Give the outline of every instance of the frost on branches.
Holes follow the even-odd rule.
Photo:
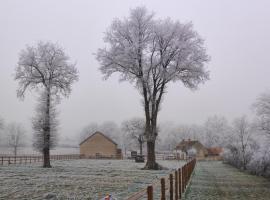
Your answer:
[[[55,111],[53,105],[53,99],[60,100],[60,96],[68,97],[71,92],[71,87],[74,82],[78,80],[78,73],[75,64],[69,63],[69,58],[65,53],[62,48],[55,44],[48,42],[40,42],[35,46],[31,47],[29,46],[24,50],[21,51],[19,58],[18,65],[16,68],[15,80],[17,80],[19,84],[17,94],[19,98],[23,98],[27,89],[30,90],[36,90],[42,93],[40,100],[40,104],[37,109],[39,111],[33,121],[33,127],[37,137],[39,138],[34,145],[41,145],[39,148],[43,153],[44,160],[43,167],[51,167],[50,162],[50,148],[54,138],[55,126]],[[39,141],[42,136],[44,141],[40,143]]]
[[[193,28],[191,23],[182,24],[178,21],[174,21],[168,18],[164,20],[158,20],[154,18],[154,14],[148,12],[146,8],[142,7],[137,8],[132,9],[128,18],[114,20],[105,35],[104,42],[107,43],[107,47],[98,50],[97,55],[97,59],[101,65],[100,69],[106,79],[116,72],[120,73],[120,80],[124,80],[134,84],[142,96],[145,115],[145,136],[147,143],[147,161],[145,169],[158,169],[161,167],[156,163],[155,154],[155,143],[157,136],[157,117],[160,109],[160,105],[169,82],[181,81],[187,88],[196,89],[199,84],[208,80],[209,75],[204,66],[209,60],[209,58],[204,47],[204,41]]]

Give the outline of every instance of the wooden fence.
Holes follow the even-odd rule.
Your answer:
[[[0,155],[0,165],[4,165],[19,164],[23,164],[39,162],[43,162],[43,156],[35,155],[26,155],[14,156],[4,155]],[[51,155],[50,158],[52,160],[68,160],[75,159],[79,159],[82,157],[78,154],[70,154],[68,155]]]
[[[146,188],[128,197],[127,200],[138,200],[146,196],[148,200],[153,200],[154,198],[154,187],[160,187],[160,195],[159,195],[161,200],[165,200],[168,195],[170,200],[175,200],[182,199],[183,195],[185,192],[191,176],[196,164],[196,159],[191,159],[193,160],[190,160],[184,165],[180,168],[176,170],[167,177],[162,177],[159,181],[155,182],[151,185],[150,185]]]

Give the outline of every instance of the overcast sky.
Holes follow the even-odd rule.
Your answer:
[[[216,114],[225,116],[230,120],[244,114],[251,115],[250,106],[259,94],[270,89],[270,11],[270,1],[228,0],[224,1],[212,0],[180,0],[170,1],[156,0],[142,1],[134,0],[94,1],[42,0],[7,1],[1,0],[0,5],[0,115],[7,122],[14,121],[22,123],[31,133],[31,119],[33,115],[37,96],[34,92],[26,94],[25,100],[21,101],[16,98],[17,83],[13,80],[13,76],[18,58],[18,52],[28,44],[33,45],[40,40],[56,42],[64,48],[73,61],[77,61],[80,79],[74,86],[71,95],[68,99],[63,99],[59,106],[61,127],[60,132],[63,137],[78,134],[81,128],[91,122],[114,121],[118,123],[126,119],[136,116],[143,116],[141,98],[136,90],[129,83],[123,82],[119,83],[117,74],[107,81],[102,80],[102,74],[98,71],[99,65],[93,54],[100,48],[104,46],[103,39],[103,33],[115,17],[121,18],[129,15],[129,9],[138,6],[146,6],[150,11],[154,11],[158,18],[170,17],[175,20],[186,22],[192,21],[195,29],[205,40],[205,45],[212,61],[207,65],[211,79],[194,92],[183,87],[181,83],[171,84],[164,99],[158,121],[172,121],[176,123],[203,123],[208,116]]]

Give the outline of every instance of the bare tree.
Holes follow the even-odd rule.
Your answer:
[[[26,49],[21,51],[19,58],[18,65],[16,69],[16,73],[15,78],[19,83],[19,87],[17,91],[17,95],[19,98],[23,98],[27,89],[32,90],[42,90],[42,94],[47,97],[45,97],[44,105],[45,111],[42,120],[43,127],[42,128],[44,136],[44,140],[42,148],[44,160],[43,167],[51,167],[50,162],[50,152],[51,130],[52,125],[50,123],[51,109],[51,102],[52,98],[56,98],[59,100],[60,96],[68,97],[71,92],[71,87],[74,82],[78,80],[78,73],[75,64],[69,63],[69,57],[65,53],[63,49],[56,44],[48,42],[39,42],[36,47],[31,47],[29,45]]]
[[[24,129],[20,124],[14,123],[9,123],[6,128],[8,135],[8,144],[13,150],[14,156],[18,156],[17,155],[19,148],[20,147],[24,144],[24,140],[23,139],[25,134],[25,130]]]
[[[234,134],[233,141],[232,139],[229,145],[229,146],[234,147],[231,149],[234,149],[235,153],[237,153],[240,163],[239,163],[241,167],[245,170],[247,169],[247,166],[250,161],[253,153],[252,148],[256,146],[255,142],[252,137],[252,127],[245,116],[242,116],[242,117],[235,119],[233,128]]]
[[[205,133],[204,134],[203,143],[208,147],[223,146],[224,143],[223,142],[226,137],[228,137],[228,133],[232,130],[229,129],[231,129],[225,117],[215,115],[210,117],[209,117],[204,124]]]
[[[259,128],[266,133],[270,135],[270,92],[266,93],[264,93],[259,96],[256,101],[253,105],[253,108],[255,108],[256,115],[258,116],[259,120]]]
[[[152,12],[150,15],[145,7],[139,7],[131,10],[130,17],[122,20],[118,19],[114,20],[109,30],[105,33],[105,37],[104,41],[109,44],[107,48],[99,49],[97,53],[97,59],[101,65],[100,69],[107,79],[114,73],[118,71],[121,75],[121,80],[125,80],[135,84],[143,98],[143,103],[145,115],[145,136],[147,143],[147,161],[145,169],[158,169],[161,167],[156,163],[155,152],[155,144],[158,133],[157,130],[157,118],[161,102],[166,91],[169,82],[181,81],[187,87],[193,89],[197,88],[198,84],[203,82],[208,79],[208,74],[203,65],[210,60],[203,46],[204,42],[200,37],[197,32],[194,31],[191,23],[183,24],[177,21],[175,22],[169,19],[163,20],[154,20]]]
[[[122,130],[127,138],[128,138],[130,142],[130,140],[134,141],[134,140],[139,143],[140,153],[141,156],[142,154],[142,150],[144,141],[145,121],[144,119],[140,118],[132,118],[132,119],[125,121],[122,124]]]

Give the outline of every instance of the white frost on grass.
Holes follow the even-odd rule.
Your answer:
[[[155,181],[160,177],[169,174],[171,170],[179,168],[183,163],[176,161],[159,161],[160,164],[169,169],[167,170],[152,171],[148,170],[141,170],[145,163],[136,163],[130,160],[92,160],[84,159],[82,160],[54,161],[52,162],[53,168],[49,169],[41,168],[40,163],[29,165],[6,166],[0,167],[0,199],[43,199],[46,197],[50,199],[98,199],[109,193],[112,194],[119,199],[123,199],[128,195],[146,187],[149,184]]]

